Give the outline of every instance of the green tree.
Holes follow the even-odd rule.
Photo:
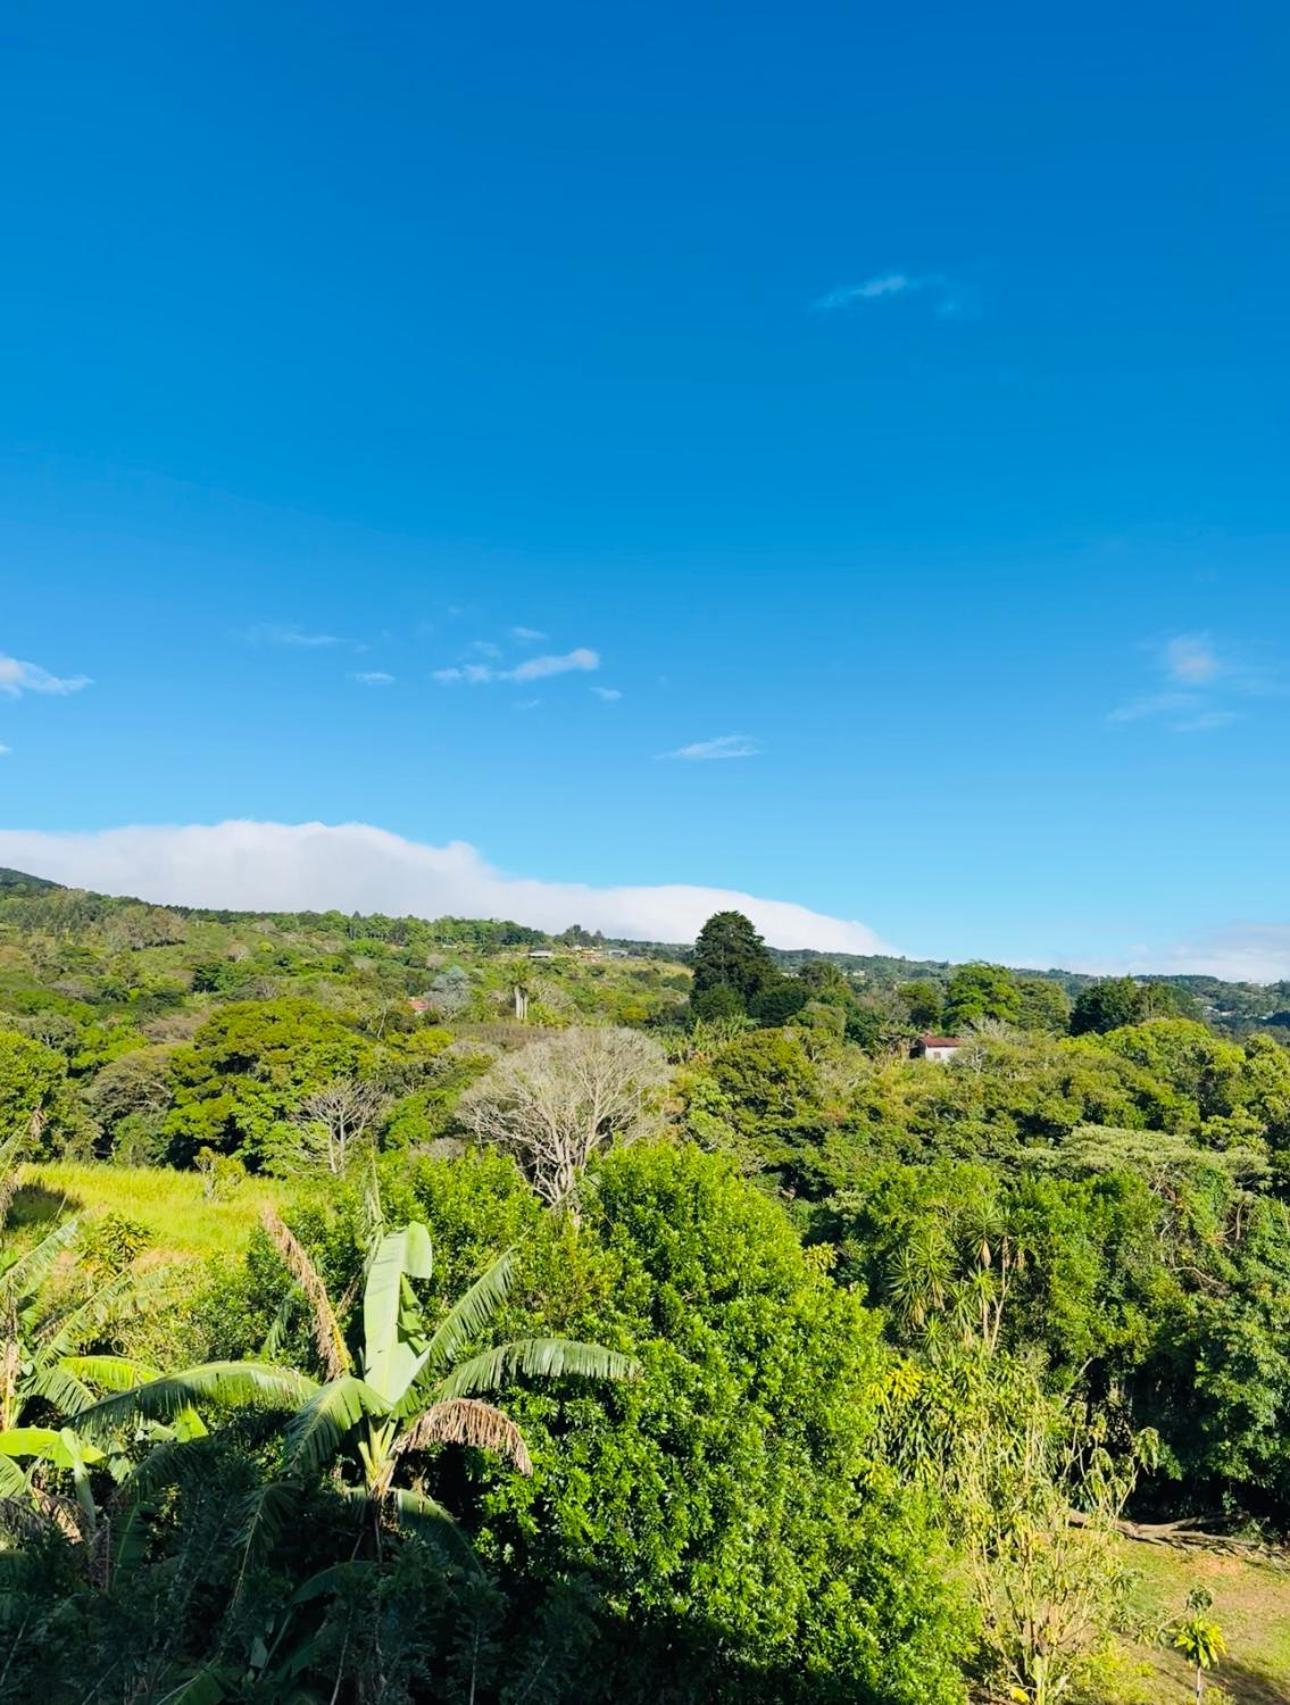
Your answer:
[[[799,979],[776,974],[752,997],[749,1008],[750,1014],[759,1024],[769,1027],[781,1026],[801,1012],[808,1002],[809,992]]]
[[[908,1009],[909,1022],[917,1030],[934,1031],[942,1024],[943,1010],[943,994],[938,985],[928,979],[919,979],[898,985],[896,992]]]
[[[740,994],[733,986],[723,983],[717,983],[692,996],[690,1004],[691,1017],[698,1024],[727,1022],[740,1019],[746,1022],[747,1006]]]
[[[833,961],[823,958],[812,958],[805,961],[797,968],[797,978],[807,989],[811,999],[844,1006],[850,1004],[854,996],[854,991],[844,971]]]
[[[1025,1705],[1055,1705],[1074,1694],[1094,1663],[1110,1649],[1114,1627],[1123,1618],[1131,1576],[1123,1559],[1117,1526],[1141,1468],[1155,1462],[1156,1442],[1150,1432],[1126,1438],[1112,1451],[1105,1418],[1047,1394],[1032,1367],[975,1348],[922,1369],[908,1365],[894,1382],[886,1422],[895,1436],[895,1449],[913,1479],[932,1488],[941,1518],[960,1540],[965,1572],[981,1617],[982,1654],[996,1684],[989,1694]]]
[[[1203,1700],[1205,1689],[1205,1674],[1217,1666],[1227,1649],[1224,1634],[1218,1622],[1206,1614],[1212,1603],[1212,1597],[1206,1589],[1198,1588],[1188,1595],[1187,1615],[1176,1620],[1170,1628],[1172,1646],[1181,1653],[1194,1670],[1194,1688],[1197,1705]]]
[[[1069,1027],[1071,1003],[1060,983],[1046,977],[1026,976],[1017,979],[1020,1001],[1017,1023],[1024,1029],[1056,1035],[1065,1035]]]
[[[1070,1030],[1073,1035],[1107,1032],[1137,1023],[1144,1015],[1143,987],[1130,976],[1098,980],[1082,989],[1075,1000],[1070,1019]]]
[[[761,937],[747,917],[736,911],[724,911],[711,916],[700,930],[693,953],[693,995],[698,997],[719,986],[732,988],[745,1008],[775,974],[774,963]]]
[[[0,1143],[17,1136],[33,1147],[55,1152],[82,1127],[68,1085],[68,1062],[62,1054],[29,1037],[0,1028]]]
[[[117,1154],[123,1143],[137,1149],[151,1137],[159,1142],[164,1116],[171,1102],[173,1045],[134,1048],[113,1058],[89,1080],[84,1092],[85,1104],[101,1128],[100,1148]]]
[[[829,1278],[818,1252],[804,1251],[784,1212],[718,1158],[687,1147],[648,1143],[611,1153],[600,1164],[582,1233],[540,1240],[542,1307],[558,1328],[634,1345],[641,1378],[608,1396],[594,1391],[571,1412],[537,1390],[516,1399],[536,1465],[532,1480],[506,1479],[491,1496],[480,1548],[516,1558],[530,1584],[582,1578],[614,1611],[590,1651],[595,1683],[571,1694],[636,1705],[662,1697],[684,1705],[715,1699],[822,1705],[947,1705],[964,1697],[957,1662],[970,1633],[917,1494],[902,1493],[877,1461],[876,1434],[890,1372],[875,1316]]]
[[[1179,984],[1161,979],[1145,979],[1141,984],[1143,1007],[1142,1015],[1144,1019],[1165,1018],[1180,1018],[1198,1021],[1202,1019],[1202,1003],[1187,989]]]
[[[309,1093],[339,1079],[369,1076],[378,1058],[374,1045],[333,1013],[310,1000],[295,998],[231,1003],[217,1010],[196,1034],[190,1047],[177,1049],[173,1060],[174,1098],[166,1122],[175,1161],[189,1165],[201,1147],[239,1155],[255,1167],[270,1153],[293,1142],[292,1121]]]
[[[953,1033],[981,1019],[988,1019],[1008,1023],[1018,1023],[1021,1013],[1021,995],[1015,976],[1004,967],[983,963],[968,963],[957,968],[950,979],[944,1010],[944,1024]]]
[[[707,1070],[729,1112],[730,1123],[747,1148],[765,1166],[792,1167],[798,1148],[819,1138],[819,1076],[797,1035],[764,1028],[742,1036],[716,1049]]]

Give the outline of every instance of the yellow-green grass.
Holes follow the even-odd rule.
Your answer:
[[[242,1254],[265,1208],[284,1206],[288,1187],[272,1180],[251,1177],[239,1182],[225,1200],[211,1200],[204,1194],[203,1179],[196,1173],[156,1168],[59,1161],[25,1166],[10,1222],[15,1227],[71,1212],[89,1221],[111,1214],[136,1222],[150,1234],[149,1260],[203,1259],[214,1254]]]
[[[1194,1699],[1194,1677],[1177,1652],[1151,1642],[1149,1635],[1183,1613],[1190,1589],[1202,1586],[1214,1599],[1207,1614],[1221,1625],[1227,1645],[1227,1657],[1206,1680],[1238,1705],[1290,1705],[1290,1570],[1222,1555],[1126,1542],[1126,1559],[1138,1578],[1134,1609],[1148,1637],[1124,1652],[1137,1676],[1123,1696],[1157,1705],[1181,1705]]]

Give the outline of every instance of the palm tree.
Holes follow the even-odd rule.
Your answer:
[[[431,1277],[433,1256],[429,1230],[417,1221],[377,1236],[364,1278],[361,1347],[355,1359],[320,1273],[294,1236],[276,1216],[266,1215],[266,1230],[311,1309],[313,1334],[322,1381],[293,1368],[254,1361],[206,1363],[121,1389],[79,1415],[80,1428],[91,1437],[112,1433],[133,1417],[165,1422],[212,1401],[238,1406],[261,1404],[289,1411],[282,1438],[281,1474],[288,1487],[326,1470],[341,1494],[363,1505],[378,1531],[384,1519],[442,1535],[449,1514],[418,1484],[395,1484],[403,1460],[435,1443],[459,1443],[503,1454],[521,1474],[531,1473],[531,1459],[518,1425],[480,1394],[497,1392],[516,1375],[630,1380],[640,1371],[634,1360],[602,1346],[556,1338],[519,1339],[467,1354],[501,1308],[514,1280],[515,1250],[503,1252],[433,1327],[427,1321],[412,1282]]]

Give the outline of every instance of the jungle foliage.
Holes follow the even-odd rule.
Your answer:
[[[718,914],[686,956],[631,951],[574,928],[555,939],[498,922],[188,912],[69,892],[11,875],[0,894],[0,1701],[746,1701],[1110,1700],[1108,1655],[1129,1603],[1119,1523],[1187,1518],[1276,1541],[1290,1524],[1290,1064],[1275,990],[1222,993],[1185,984],[774,954],[739,913]],[[920,1032],[951,1033],[961,1046],[949,1064],[912,1057]],[[167,1239],[164,1179],[184,1182],[184,1236]]]

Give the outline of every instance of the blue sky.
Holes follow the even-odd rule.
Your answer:
[[[0,137],[9,163],[0,242],[0,776],[0,826],[54,836],[146,825],[364,823],[431,848],[467,841],[484,866],[540,883],[582,883],[607,924],[620,915],[599,891],[693,883],[796,903],[918,955],[1290,972],[1283,848],[1290,828],[1289,129],[1284,112],[1290,21],[1277,5],[904,6],[898,16],[852,5],[157,6],[17,6],[2,27]],[[228,892],[230,847],[212,840],[178,878],[171,842],[19,842],[4,842],[79,880],[149,883],[174,899]],[[243,848],[236,891],[256,900],[256,858]],[[355,849],[327,868],[348,904]]]

